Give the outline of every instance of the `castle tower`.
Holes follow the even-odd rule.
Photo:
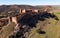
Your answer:
[[[8,17],[9,21],[10,24],[12,21],[11,17]]]
[[[17,17],[12,17],[12,23],[13,21],[16,25],[17,23]]]
[[[37,13],[38,13],[38,9],[34,9],[33,11]]]
[[[19,13],[21,14],[22,12],[21,8]]]
[[[22,9],[22,13],[25,13],[27,11],[24,9]]]

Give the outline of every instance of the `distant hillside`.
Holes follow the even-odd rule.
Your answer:
[[[55,10],[53,11],[57,10],[60,11],[60,5],[50,5],[52,6],[46,5],[39,5],[35,6],[27,5],[0,5],[0,14],[3,13],[3,14],[7,14],[7,12],[12,11],[17,11],[18,13],[19,9],[40,9],[38,10],[43,9],[44,9],[49,7],[53,9]]]

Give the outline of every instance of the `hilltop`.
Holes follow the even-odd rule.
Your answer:
[[[59,24],[60,24],[60,18],[59,17],[60,17],[59,12],[57,12],[58,10],[57,10],[58,8],[57,7],[59,6],[50,6],[48,5],[48,6],[30,6],[30,5],[2,5],[0,6],[0,36],[1,38],[7,38],[8,37],[8,38],[35,38],[38,37],[38,38],[56,38],[57,37],[56,34],[59,35],[58,32],[60,27]],[[57,33],[53,32],[56,31]],[[55,12],[55,10],[57,11]],[[59,38],[60,36],[58,36]],[[57,8],[57,9],[56,9]],[[49,34],[50,34],[50,35]],[[54,34],[55,34],[55,35]],[[54,36],[53,36],[54,35]]]

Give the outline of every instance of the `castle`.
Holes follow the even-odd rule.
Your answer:
[[[18,22],[17,22],[19,18],[23,17],[23,14],[30,13],[28,12],[32,13],[36,13],[36,14],[42,11],[38,9],[19,9],[19,16],[9,16],[1,19],[1,20],[6,19],[8,19],[9,23],[11,22],[15,22],[13,23],[18,24]],[[15,13],[15,11],[8,11],[8,13]],[[47,8],[43,10],[45,11],[49,10],[47,9]],[[52,11],[49,11],[49,14],[51,12],[52,14]]]

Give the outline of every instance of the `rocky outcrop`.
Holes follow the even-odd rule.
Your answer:
[[[29,13],[21,15],[23,16],[19,21],[18,19],[19,26],[18,24],[19,30],[20,31],[17,31],[16,35],[13,35],[9,37],[11,38],[28,38],[28,36],[26,37],[25,33],[26,34],[27,33],[29,35],[31,31],[31,29],[35,27],[36,29],[36,25],[38,22],[38,20],[43,21],[47,20],[45,19],[48,18],[46,19],[53,18],[56,20],[59,20],[57,16],[51,13],[48,13],[46,10],[45,12],[41,13],[43,12],[36,14],[31,14]],[[41,27],[39,33],[42,34],[46,32],[42,31],[42,28]],[[44,25],[40,25],[43,26],[44,28]]]
[[[28,38],[29,35],[31,31],[32,28],[36,28],[36,25],[38,23],[38,21],[41,21],[42,24],[41,27],[42,26],[42,28],[38,29],[39,31],[38,33],[42,34],[47,33],[42,30],[42,28],[44,28],[44,24],[43,24],[43,21],[45,21],[47,17],[48,20],[49,18],[54,18],[55,20],[57,20],[57,21],[59,20],[57,16],[53,14],[52,12],[50,13],[50,12],[48,12],[47,8],[48,9],[46,6],[46,10],[44,8],[42,8],[42,5],[41,8],[40,7],[30,6],[29,5],[7,5],[5,6],[5,5],[0,6],[0,12],[2,15],[6,15],[7,17],[9,17],[10,21],[13,22],[17,25],[15,26],[13,34],[11,36],[9,36],[9,38]],[[1,23],[0,26],[2,26],[5,25],[6,22],[2,20],[0,20],[0,22]],[[3,17],[0,17],[0,18],[3,18]],[[40,9],[42,9],[42,11]],[[20,10],[20,9],[22,9]],[[45,10],[45,11],[44,10]],[[2,23],[3,22],[3,23]]]

